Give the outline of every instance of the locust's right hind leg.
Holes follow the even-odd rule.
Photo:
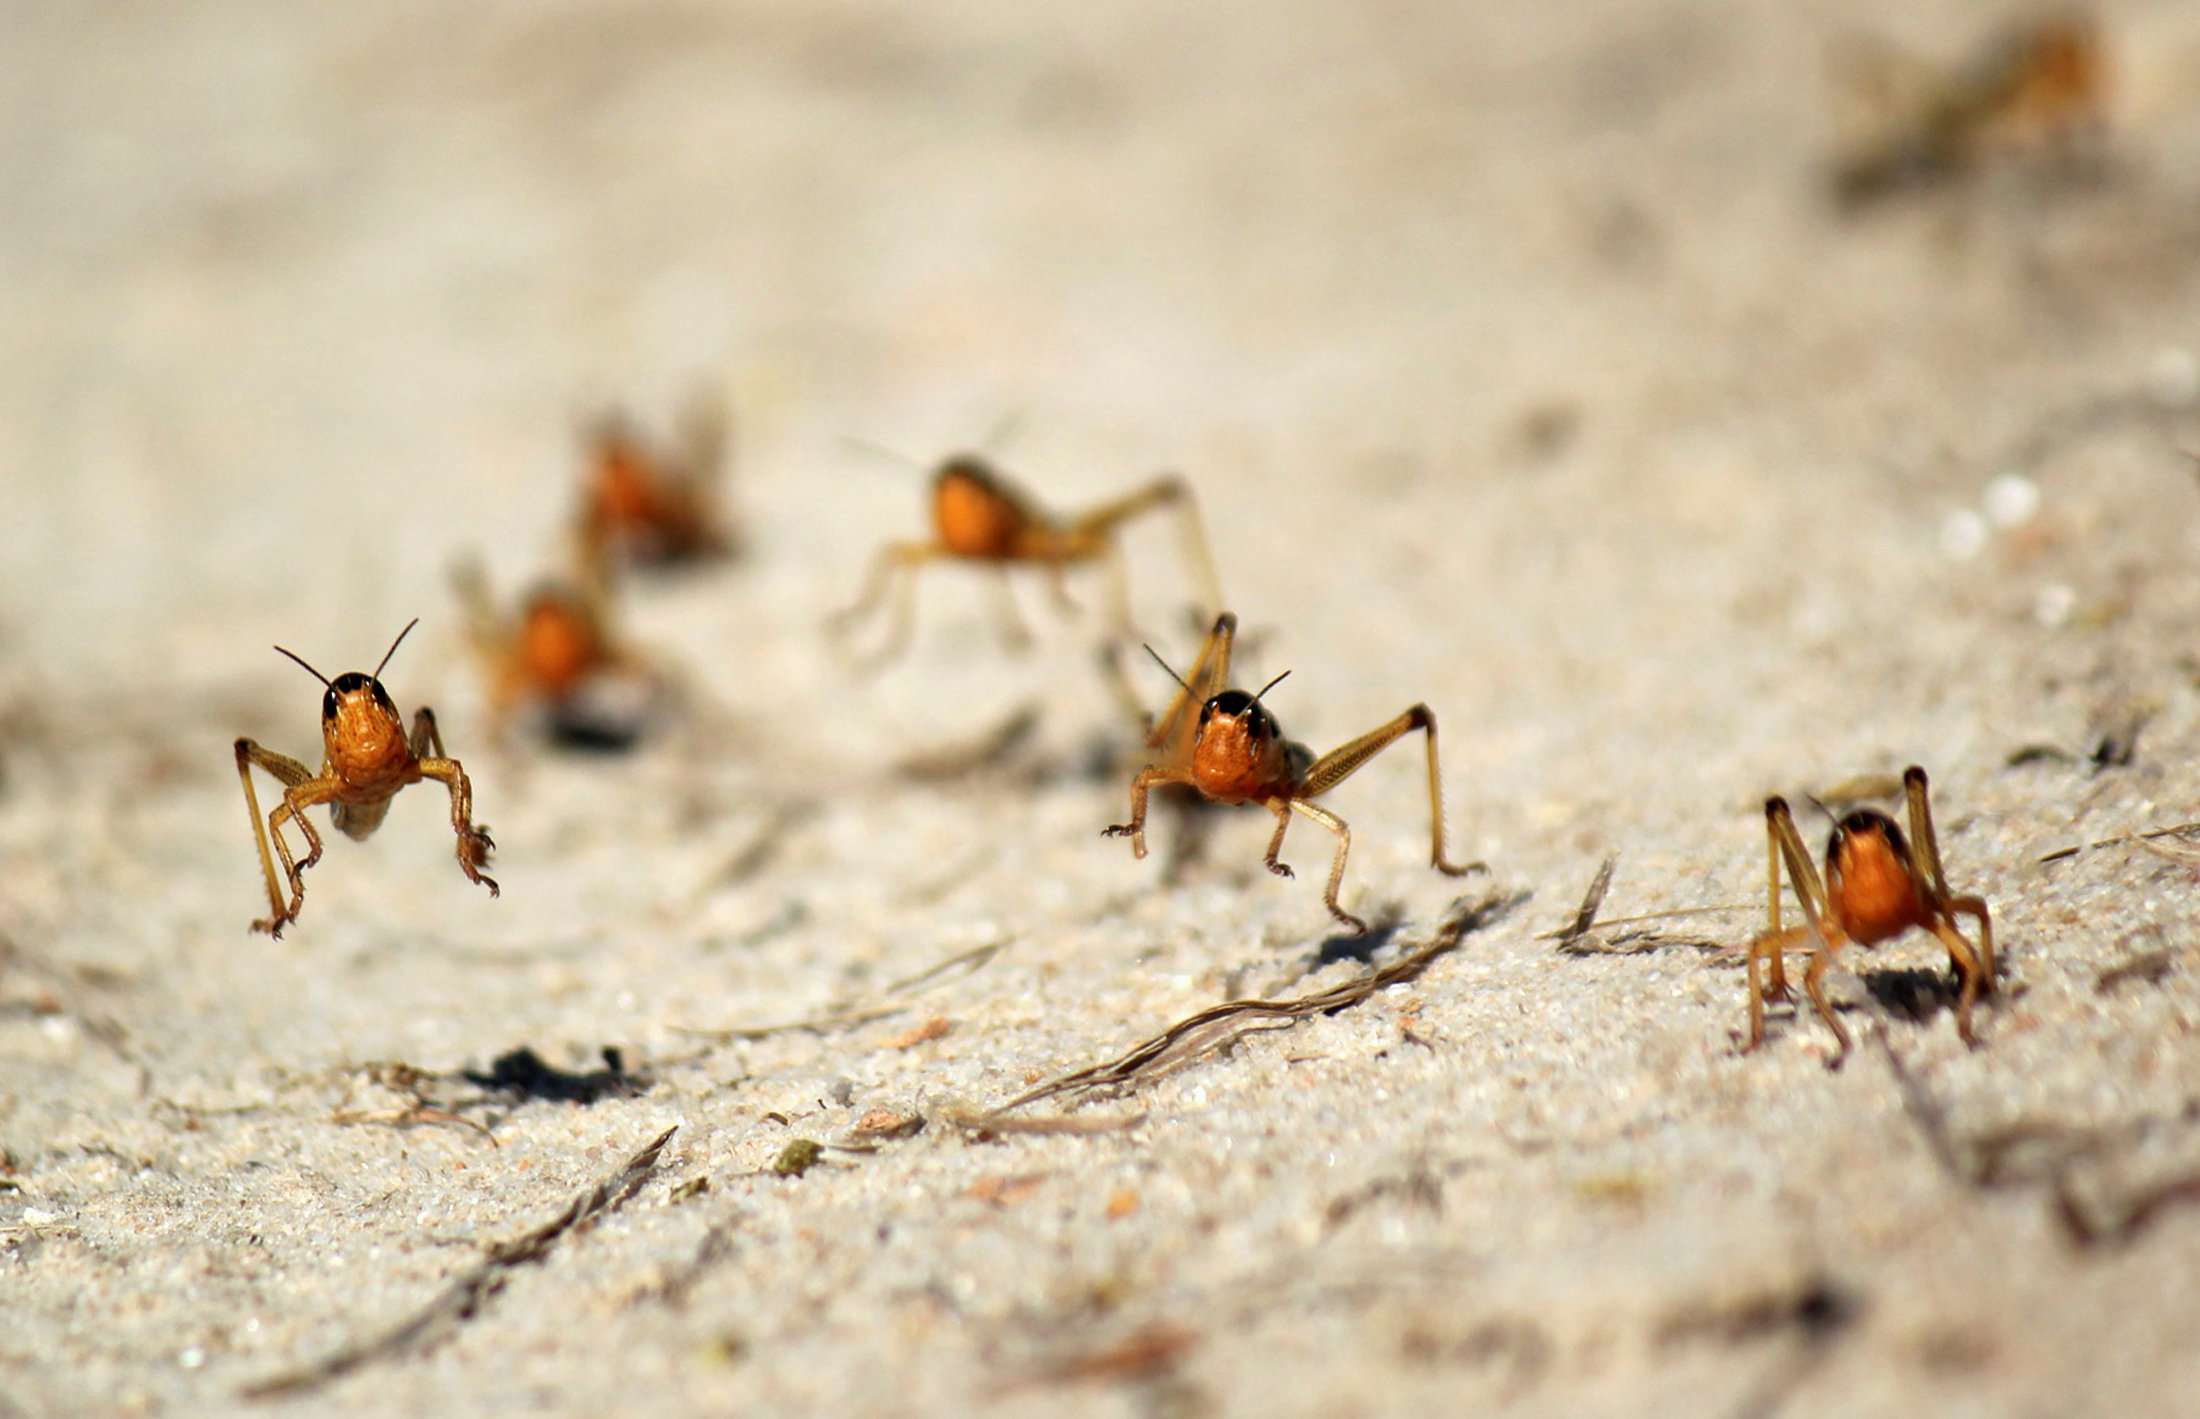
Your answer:
[[[333,780],[317,777],[299,761],[267,749],[244,737],[235,742],[236,762],[271,904],[271,917],[254,921],[251,928],[279,938],[284,925],[295,920],[302,905],[304,870],[318,863],[323,849],[320,837],[303,813],[303,809],[328,800],[336,788]],[[285,785],[283,800],[263,822],[249,771],[255,764]],[[302,862],[294,860],[280,829],[284,819],[294,820],[307,839],[308,851]],[[272,836],[284,875],[279,882],[268,839]],[[281,888],[286,881],[291,895],[286,905]]]

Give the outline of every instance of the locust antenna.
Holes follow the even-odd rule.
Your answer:
[[[332,685],[328,678],[296,654],[280,646],[273,646],[275,650],[298,664],[326,686],[333,689]]]
[[[846,449],[919,472],[928,471],[925,465],[899,451],[860,437],[843,435],[839,441]]]
[[[1021,434],[1024,422],[1024,411],[1019,408],[1009,410],[996,420],[978,447],[987,454],[996,453]]]
[[[1185,691],[1190,692],[1190,685],[1148,644],[1142,643],[1142,647]]]
[[[1287,669],[1267,683],[1253,698],[1254,703],[1258,704],[1269,690],[1273,688],[1288,676],[1292,671]]]
[[[419,623],[417,615],[401,632],[385,654],[371,678],[378,681],[381,673],[398,647],[409,633]]]

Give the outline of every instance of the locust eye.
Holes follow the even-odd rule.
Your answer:
[[[1217,714],[1240,720],[1248,734],[1259,736],[1267,733],[1272,723],[1267,713],[1255,696],[1234,688],[1216,696],[1207,702],[1202,711],[1202,722]]]
[[[347,672],[332,681],[324,698],[323,717],[334,717],[340,701],[362,693],[369,694],[380,704],[385,706],[389,704],[388,698],[378,681],[362,672]]]
[[[1840,819],[1829,842],[1829,854],[1850,836],[1876,835],[1882,838],[1893,852],[1899,856],[1907,855],[1906,839],[1898,825],[1884,813],[1868,809],[1858,809]]]

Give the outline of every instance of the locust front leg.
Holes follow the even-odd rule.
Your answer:
[[[1951,918],[1943,917],[1933,924],[1932,929],[1949,952],[1960,982],[1956,1019],[1959,1037],[1968,1047],[1977,1048],[1980,1044],[1971,1024],[1971,1010],[1987,979],[1979,954],[1955,928]]]
[[[1839,938],[1829,934],[1804,973],[1804,987],[1814,1009],[1835,1036],[1839,1047],[1836,1053],[1824,1066],[1830,1071],[1839,1070],[1853,1047],[1851,1036],[1838,1018],[1825,992],[1823,982]]]
[[[1750,1053],[1762,1045],[1764,1038],[1764,1000],[1769,996],[1775,999],[1786,999],[1789,995],[1781,965],[1785,951],[1805,947],[1814,934],[1811,927],[1770,930],[1752,941],[1747,949],[1748,1005],[1748,1037],[1739,1052]],[[1770,988],[1760,983],[1759,961],[1768,957],[1774,964],[1774,982]]]
[[[1022,654],[1029,651],[1034,641],[1017,608],[1006,564],[995,570],[992,580],[992,594],[999,637],[1004,648],[1012,654]]]
[[[1131,816],[1128,823],[1103,828],[1103,837],[1130,836],[1135,859],[1142,859],[1146,856],[1144,832],[1150,788],[1158,783],[1191,783],[1188,771],[1176,768],[1156,765],[1144,769],[1134,778],[1131,788]]]
[[[487,865],[495,844],[486,827],[471,822],[471,784],[459,761],[445,757],[434,712],[423,706],[416,714],[410,742],[421,777],[443,783],[449,791],[458,862],[469,880],[487,887],[493,897],[501,895],[497,882],[480,871]]]
[[[1338,898],[1349,852],[1351,837],[1348,825],[1339,817],[1301,798],[1294,798],[1289,801],[1289,810],[1297,812],[1329,829],[1337,837],[1337,844],[1324,896],[1324,903],[1335,918],[1363,937],[1370,929],[1367,922],[1343,909]]]
[[[1272,874],[1288,879],[1293,878],[1295,874],[1289,866],[1280,861],[1280,852],[1292,817],[1289,799],[1278,798],[1270,801],[1267,805],[1276,817],[1277,823],[1264,857],[1264,864]]]
[[[829,617],[826,628],[831,635],[846,636],[858,622],[868,618],[891,591],[896,593],[893,614],[886,640],[870,655],[874,668],[892,660],[906,649],[913,627],[913,592],[917,573],[924,564],[951,556],[947,548],[937,543],[889,543],[876,554],[858,600]]]

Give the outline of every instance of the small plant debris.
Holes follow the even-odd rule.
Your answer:
[[[1059,1356],[1010,1388],[1078,1384],[1109,1384],[1153,1380],[1172,1373],[1201,1340],[1195,1332],[1159,1321],[1147,1324],[1114,1343],[1098,1348]]]
[[[1653,930],[1628,930],[1609,937],[1593,934],[1604,928],[1641,927],[1646,923],[1703,915],[1713,915],[1749,910],[1748,904],[1721,905],[1681,909],[1600,920],[1596,916],[1608,893],[1618,859],[1617,853],[1607,856],[1595,874],[1575,915],[1563,926],[1537,936],[1535,940],[1556,942],[1556,951],[1568,956],[1633,955],[1679,946],[1717,953],[1726,949],[1721,943],[1698,937],[1669,936]]]
[[[1041,1189],[1051,1175],[1041,1172],[1011,1174],[988,1174],[966,1188],[964,1196],[995,1207],[1007,1208],[1029,1199]]]
[[[356,1108],[348,1106],[355,1097],[355,1087],[346,1087],[346,1105],[333,1112],[329,1121],[343,1125],[381,1125],[405,1129],[436,1124],[472,1130],[497,1147],[496,1139],[487,1125],[458,1115],[448,1102],[430,1098],[430,1091],[439,1079],[435,1074],[396,1060],[367,1063],[362,1072],[367,1086],[395,1097],[395,1102],[385,1107]]]
[[[856,1122],[851,1131],[853,1136],[865,1142],[905,1138],[913,1136],[925,1127],[926,1119],[922,1113],[901,1114],[891,1109],[876,1108],[867,1112]]]
[[[2099,973],[2095,982],[2096,993],[2112,994],[2125,985],[2134,982],[2157,985],[2173,971],[2178,952],[2166,948],[2143,952]]]
[[[2200,832],[2200,820],[2132,833],[2128,833],[2061,848],[2037,858],[2037,862],[2044,864],[2065,860],[2091,849],[2128,844],[2149,845],[2160,839],[2177,839],[2189,845]]]
[[[772,1172],[783,1177],[800,1177],[820,1161],[824,1151],[823,1145],[811,1139],[799,1138],[789,1141],[777,1156],[772,1166]]]
[[[2164,1213],[2178,1207],[2200,1204],[2200,1172],[2159,1182],[2128,1197],[2112,1208],[2087,1208],[2077,1196],[2067,1175],[2057,1180],[2053,1206],[2054,1213],[2072,1244],[2083,1249],[2118,1246],[2131,1242]]]
[[[1677,1309],[1660,1320],[1654,1335],[1656,1344],[1668,1346],[1698,1341],[1739,1344],[1792,1327],[1815,1338],[1843,1329],[1860,1314],[1863,1305],[1860,1295],[1829,1278],[1813,1275],[1793,1285],[1765,1289],[1715,1301],[1703,1301]]]
[[[1606,856],[1594,877],[1574,918],[1563,930],[1559,938],[1561,951],[1567,950],[1589,932],[1610,886],[1618,859],[1617,853]]]
[[[950,1032],[951,1024],[945,1017],[933,1016],[886,1042],[889,1048],[904,1050],[944,1037]]]

